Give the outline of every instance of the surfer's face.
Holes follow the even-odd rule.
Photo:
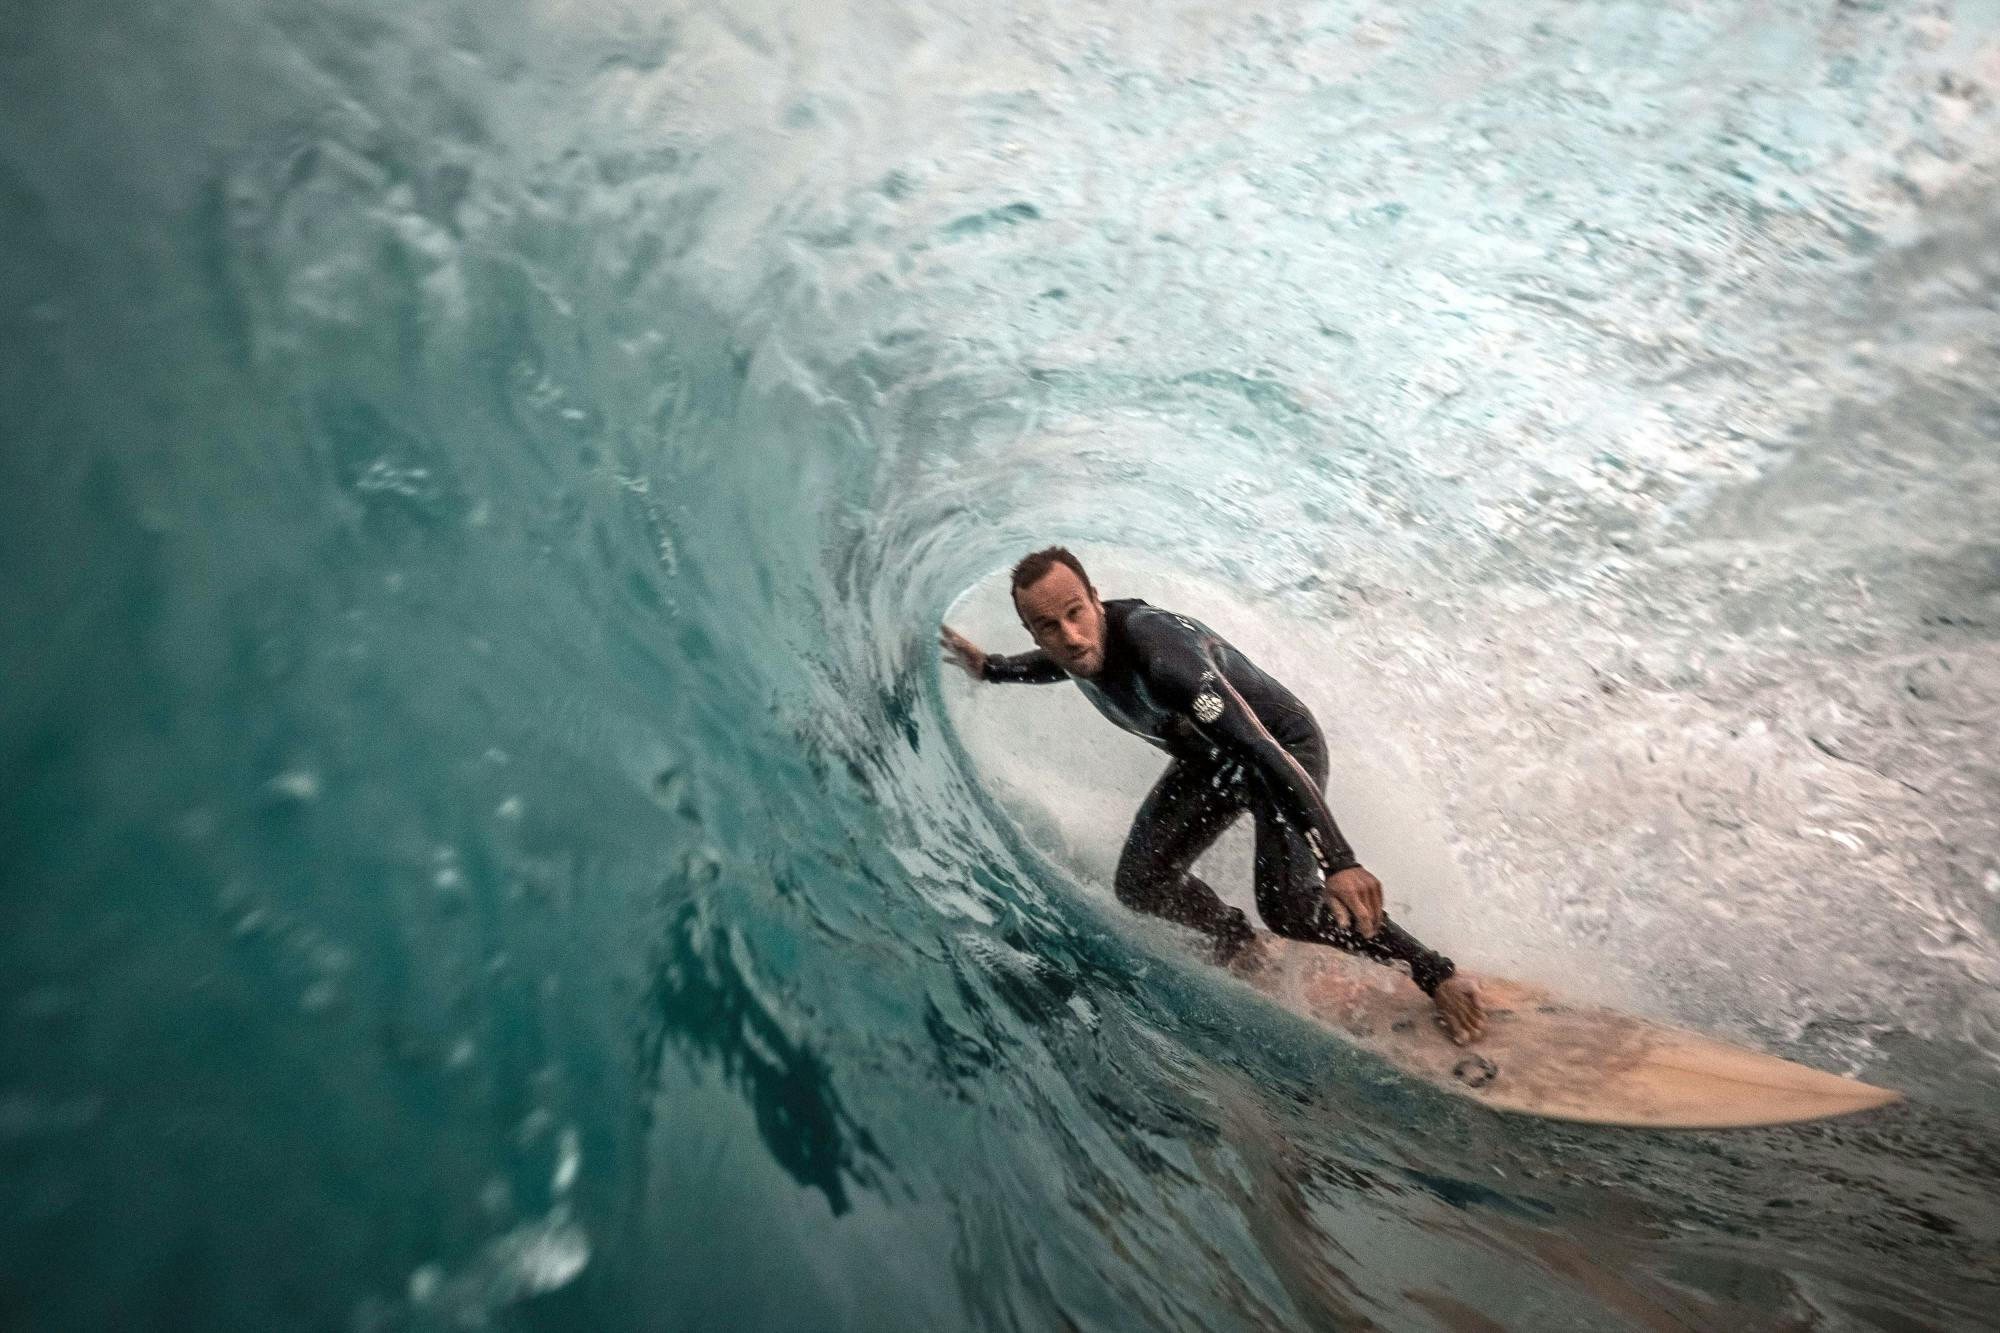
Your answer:
[[[1090,678],[1102,672],[1105,653],[1105,619],[1102,605],[1094,591],[1066,565],[1057,564],[1035,582],[1014,592],[1014,601],[1021,620],[1038,645],[1072,676]]]

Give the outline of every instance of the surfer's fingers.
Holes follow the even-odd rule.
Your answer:
[[[940,629],[939,642],[949,660],[970,673],[977,674],[980,664],[980,654],[972,643],[946,625]]]
[[[1476,989],[1468,983],[1462,986],[1447,981],[1433,998],[1437,1006],[1439,1021],[1455,1044],[1468,1045],[1483,1035],[1483,1009]]]
[[[1362,924],[1364,934],[1372,938],[1379,929],[1383,913],[1383,900],[1382,887],[1379,880],[1371,876],[1363,891],[1365,914]]]

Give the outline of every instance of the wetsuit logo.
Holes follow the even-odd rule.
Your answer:
[[[1210,690],[1199,694],[1193,702],[1192,711],[1196,719],[1203,724],[1211,723],[1220,716],[1224,708],[1223,701],[1214,691]]]

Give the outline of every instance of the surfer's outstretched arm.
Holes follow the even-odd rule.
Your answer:
[[[1034,684],[1055,683],[1068,679],[1067,673],[1045,652],[1038,649],[1026,653],[1012,656],[987,655],[980,679],[990,683],[1013,683]]]
[[[1040,649],[1013,656],[988,654],[948,626],[941,626],[939,641],[947,660],[958,666],[974,679],[992,683],[1054,683],[1067,679],[1067,673]]]

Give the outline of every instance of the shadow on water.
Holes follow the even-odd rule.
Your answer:
[[[849,1212],[848,1184],[866,1187],[876,1183],[873,1167],[881,1163],[880,1151],[869,1131],[850,1116],[833,1087],[831,1066],[805,1038],[790,1033],[762,997],[750,950],[736,931],[705,922],[699,907],[689,903],[664,925],[662,942],[651,966],[653,981],[646,1000],[652,1029],[642,1037],[638,1057],[642,1086],[658,1086],[662,1062],[670,1048],[709,1063],[750,1103],[758,1132],[773,1161],[801,1185],[820,1191],[836,1217]]]

